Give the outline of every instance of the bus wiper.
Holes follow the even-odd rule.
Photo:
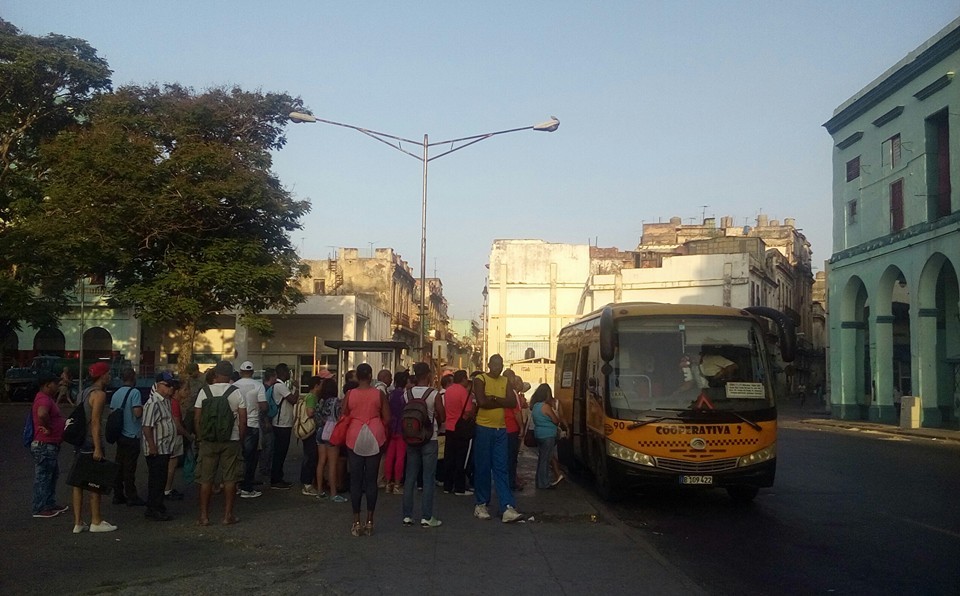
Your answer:
[[[638,420],[630,424],[625,428],[628,430],[632,430],[639,428],[648,424],[658,422],[669,419],[682,420],[674,411],[652,410],[648,410],[641,415],[646,416],[654,416],[643,420]]]
[[[748,419],[735,411],[725,410],[709,410],[704,409],[696,411],[699,413],[702,412],[710,412],[715,415],[722,414],[728,414],[737,418],[745,423],[758,432],[762,432],[762,427],[755,422]]]

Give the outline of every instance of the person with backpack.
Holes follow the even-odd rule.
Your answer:
[[[122,431],[116,442],[115,462],[120,465],[114,488],[114,495],[112,501],[114,505],[125,504],[131,507],[145,506],[147,502],[139,497],[136,485],[136,472],[141,451],[143,402],[141,393],[136,387],[137,376],[133,368],[125,368],[122,373],[123,386],[115,391],[111,397],[110,406],[112,412],[121,412],[122,420]]]
[[[265,387],[260,381],[253,379],[254,369],[253,363],[249,361],[243,361],[240,366],[239,372],[240,378],[233,383],[244,396],[247,414],[246,429],[246,434],[241,446],[243,457],[243,478],[240,484],[240,498],[257,498],[263,494],[259,491],[255,490],[254,481],[259,456],[261,420],[267,416],[268,411]]]
[[[438,454],[437,427],[436,420],[446,420],[442,402],[437,399],[438,391],[432,386],[433,374],[429,364],[422,362],[416,362],[413,367],[415,385],[406,391],[406,402],[402,415],[401,430],[406,446],[406,461],[403,497],[403,525],[410,527],[413,523],[412,515],[414,504],[414,496],[417,491],[417,479],[422,469],[424,482],[421,500],[421,526],[427,528],[439,527],[442,523],[434,514],[434,496],[436,484],[435,480]]]
[[[295,407],[295,432],[302,445],[303,454],[300,471],[301,492],[304,496],[315,497],[319,496],[316,473],[318,460],[317,439],[318,427],[316,417],[318,403],[323,379],[319,376],[313,376],[308,383],[309,391],[300,397]]]
[[[273,423],[273,454],[271,470],[271,489],[284,490],[291,488],[292,484],[284,480],[284,465],[290,445],[295,420],[294,413],[294,407],[298,400],[298,392],[292,390],[286,385],[292,376],[288,365],[282,362],[276,366],[277,381],[273,386],[273,399],[279,408],[278,413]]]
[[[340,418],[342,405],[338,393],[337,382],[328,371],[321,370],[322,383],[320,387],[319,402],[316,407],[315,414],[318,429],[316,433],[317,453],[316,477],[317,487],[317,498],[322,500],[329,498],[336,503],[344,503],[349,500],[338,493],[339,481],[339,470],[340,446],[330,444],[329,440],[336,422]],[[327,485],[329,493],[324,490],[324,471],[326,471]]]
[[[58,505],[55,499],[57,482],[59,475],[59,454],[66,420],[61,413],[57,403],[58,377],[48,373],[42,373],[39,378],[39,390],[34,399],[31,410],[30,420],[33,431],[29,446],[35,465],[35,472],[33,488],[32,513],[34,518],[53,518],[69,510],[69,506]]]
[[[373,535],[373,523],[378,494],[377,477],[382,451],[386,441],[386,428],[390,420],[390,411],[384,393],[372,385],[373,375],[372,367],[366,363],[361,363],[356,370],[356,381],[358,385],[344,397],[343,416],[349,420],[346,436],[350,475],[350,491],[353,513],[352,536]],[[367,513],[365,526],[361,527],[360,516],[362,498],[365,493]]]
[[[85,468],[84,464],[105,461],[105,430],[107,417],[105,411],[107,402],[105,388],[110,381],[110,366],[105,362],[96,362],[88,368],[88,375],[91,385],[81,394],[77,408],[81,408],[84,438],[79,444],[67,484],[72,486],[72,502],[74,517],[73,533],[78,534],[85,531],[93,533],[110,532],[117,530],[117,526],[110,523],[103,519],[101,513],[101,494],[93,490],[89,490],[89,498],[91,518],[90,524],[85,523],[82,518],[83,494],[87,485],[85,475],[79,471]],[[76,420],[73,413],[70,418]],[[66,427],[63,432],[69,432]]]
[[[477,376],[474,380],[474,395],[478,405],[474,443],[474,453],[475,475],[474,479],[475,501],[474,516],[484,521],[491,518],[488,508],[491,497],[491,480],[495,485],[502,516],[502,523],[511,523],[524,518],[516,509],[514,497],[510,487],[509,477],[508,444],[505,416],[518,405],[516,394],[507,377],[503,375],[504,365],[502,355],[494,354],[488,359],[488,372]]]
[[[195,432],[200,445],[200,514],[197,525],[209,526],[209,506],[213,491],[214,479],[219,468],[224,484],[225,507],[223,525],[231,525],[240,521],[234,514],[237,483],[242,474],[242,456],[240,446],[246,434],[246,404],[242,393],[230,382],[233,372],[232,363],[222,360],[213,369],[213,383],[202,389],[195,405]]]

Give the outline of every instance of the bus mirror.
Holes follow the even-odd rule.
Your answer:
[[[613,367],[608,363],[604,363],[600,369],[602,374],[606,376],[610,376],[613,371]]]
[[[599,347],[600,353],[600,358],[605,362],[611,362],[614,358],[615,348],[614,321],[613,310],[609,305],[602,310],[600,317]]]
[[[791,362],[795,359],[796,345],[796,338],[795,325],[794,321],[778,310],[769,307],[759,306],[754,306],[743,309],[751,314],[769,319],[775,322],[779,331],[779,344],[781,355],[781,359],[785,362]]]

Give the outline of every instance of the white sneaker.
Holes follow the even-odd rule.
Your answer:
[[[306,496],[311,496],[316,497],[318,494],[317,490],[312,485],[304,484],[301,493]]]
[[[256,490],[246,491],[241,490],[240,495],[241,498],[256,498],[262,496],[262,492]]]
[[[442,525],[442,521],[438,519],[434,516],[429,519],[430,520],[422,518],[420,522],[421,527],[427,528],[431,528],[438,527]]]
[[[73,531],[74,534],[79,534],[90,529],[90,527],[88,524],[81,522],[81,524],[75,525],[74,524]]]
[[[97,524],[91,524],[88,530],[92,533],[112,532],[118,529],[118,527],[104,520]]]
[[[517,521],[524,518],[522,514],[516,511],[514,507],[508,505],[505,510],[502,517],[502,523],[509,523]]]
[[[491,519],[491,516],[486,505],[482,504],[475,505],[474,513],[474,517],[482,520],[486,520]]]
[[[412,526],[413,522],[412,518],[410,517],[404,517],[402,521],[403,525],[406,526]]]

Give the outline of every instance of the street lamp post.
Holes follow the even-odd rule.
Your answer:
[[[425,300],[426,278],[426,247],[428,168],[429,162],[487,139],[491,137],[508,133],[530,130],[545,132],[555,132],[560,124],[556,116],[539,124],[430,143],[427,134],[424,134],[422,143],[396,136],[348,124],[322,119],[304,112],[290,112],[289,117],[294,123],[323,123],[355,130],[406,154],[422,162],[423,169],[421,217],[420,276],[420,317],[419,346],[422,359],[425,342],[426,322],[425,318],[426,306]],[[428,149],[439,145],[450,145],[451,148],[431,157]],[[422,155],[418,155],[404,148],[403,143],[422,146]],[[399,142],[394,144],[390,140]]]

